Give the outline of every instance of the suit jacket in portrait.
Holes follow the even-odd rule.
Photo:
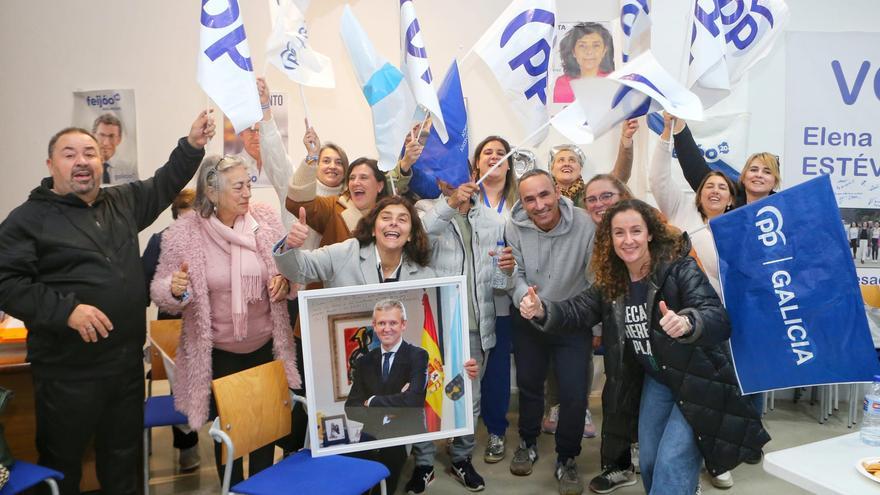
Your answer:
[[[393,359],[388,378],[383,384],[382,377],[382,352],[381,347],[372,350],[357,361],[352,369],[353,381],[349,396],[345,404],[346,415],[351,419],[363,423],[362,440],[391,438],[426,433],[424,408],[426,391],[428,356],[427,351],[403,341]],[[372,396],[369,408],[364,406],[364,402]]]

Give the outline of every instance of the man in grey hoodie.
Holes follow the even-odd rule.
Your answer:
[[[557,458],[556,471],[560,494],[581,494],[583,487],[574,459],[579,455],[587,399],[586,366],[592,365],[584,357],[589,355],[590,331],[571,335],[556,335],[540,332],[514,310],[513,319],[513,343],[517,384],[519,391],[519,432],[521,441],[509,468],[514,475],[529,475],[538,456],[536,444],[543,412],[544,383],[551,356],[560,386],[559,396],[560,406],[558,426],[555,434]],[[560,195],[551,175],[543,170],[535,169],[524,174],[518,184],[519,200],[514,206],[505,228],[505,239],[512,248],[517,267],[514,276],[514,287],[511,293],[514,308],[518,308],[523,297],[531,286],[545,300],[560,301],[574,296],[588,287],[586,272],[592,249],[595,226],[583,209],[574,207],[570,200]]]

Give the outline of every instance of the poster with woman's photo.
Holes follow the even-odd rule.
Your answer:
[[[553,47],[550,66],[551,109],[554,114],[566,105],[573,102],[575,97],[571,87],[571,81],[585,77],[604,77],[615,70],[614,44],[612,38],[610,21],[595,22],[591,21],[561,22],[557,24],[556,46]]]
[[[453,437],[473,433],[471,386],[463,367],[469,356],[465,278],[460,276],[340,288],[300,291],[299,298],[301,320],[311,448],[314,456],[354,452]]]
[[[224,154],[238,156],[246,165],[251,179],[252,187],[273,187],[267,175],[263,170],[260,149],[260,127],[263,123],[259,122],[237,134],[236,134],[231,122],[225,115],[223,121],[223,136]],[[288,119],[289,97],[287,93],[271,92],[270,97],[270,106],[273,118],[278,128],[286,152],[288,149]]]
[[[134,90],[126,89],[108,89],[106,90],[78,91],[74,93],[73,125],[91,131],[98,141],[103,164],[102,186],[112,186],[138,180],[139,176],[137,162],[137,138]]]

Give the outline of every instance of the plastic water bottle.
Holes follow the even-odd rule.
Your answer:
[[[863,419],[860,434],[861,441],[865,444],[873,446],[880,446],[880,375],[874,375],[870,391],[866,394],[863,404]]]
[[[494,267],[492,281],[492,287],[498,289],[505,289],[507,286],[508,276],[500,267],[500,260],[504,246],[504,240],[499,240],[496,244],[495,253],[493,260],[493,265]]]

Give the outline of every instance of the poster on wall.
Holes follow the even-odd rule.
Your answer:
[[[454,437],[473,433],[471,384],[462,365],[470,358],[464,276],[350,287],[303,291],[299,293],[300,314],[309,316],[301,320],[311,448],[314,456],[331,455]]]
[[[252,187],[273,187],[266,173],[263,172],[260,151],[260,121],[236,135],[231,121],[224,115],[223,122],[223,138],[224,154],[237,156],[247,165],[249,174],[251,179]],[[286,152],[289,146],[288,141],[288,120],[289,98],[287,93],[271,92],[270,97],[270,107],[281,137]]]
[[[551,113],[556,113],[568,104],[573,102],[575,97],[570,84],[572,80],[584,77],[604,77],[615,70],[614,45],[611,33],[611,21],[596,22],[583,21],[581,22],[561,22],[556,25],[557,32],[551,58],[549,73],[551,93]]]
[[[103,163],[102,186],[116,185],[138,180],[136,120],[134,90],[128,89],[108,89],[104,90],[80,91],[74,92],[74,108],[72,125],[90,130],[94,134],[98,141]]]
[[[791,187],[820,175],[829,175],[841,213],[841,221],[847,233],[859,281],[863,285],[880,285],[880,261],[878,241],[880,234],[880,156],[873,142],[880,136],[880,81],[880,33],[843,33],[789,32],[786,38],[786,116],[785,155],[782,160],[783,187]]]

